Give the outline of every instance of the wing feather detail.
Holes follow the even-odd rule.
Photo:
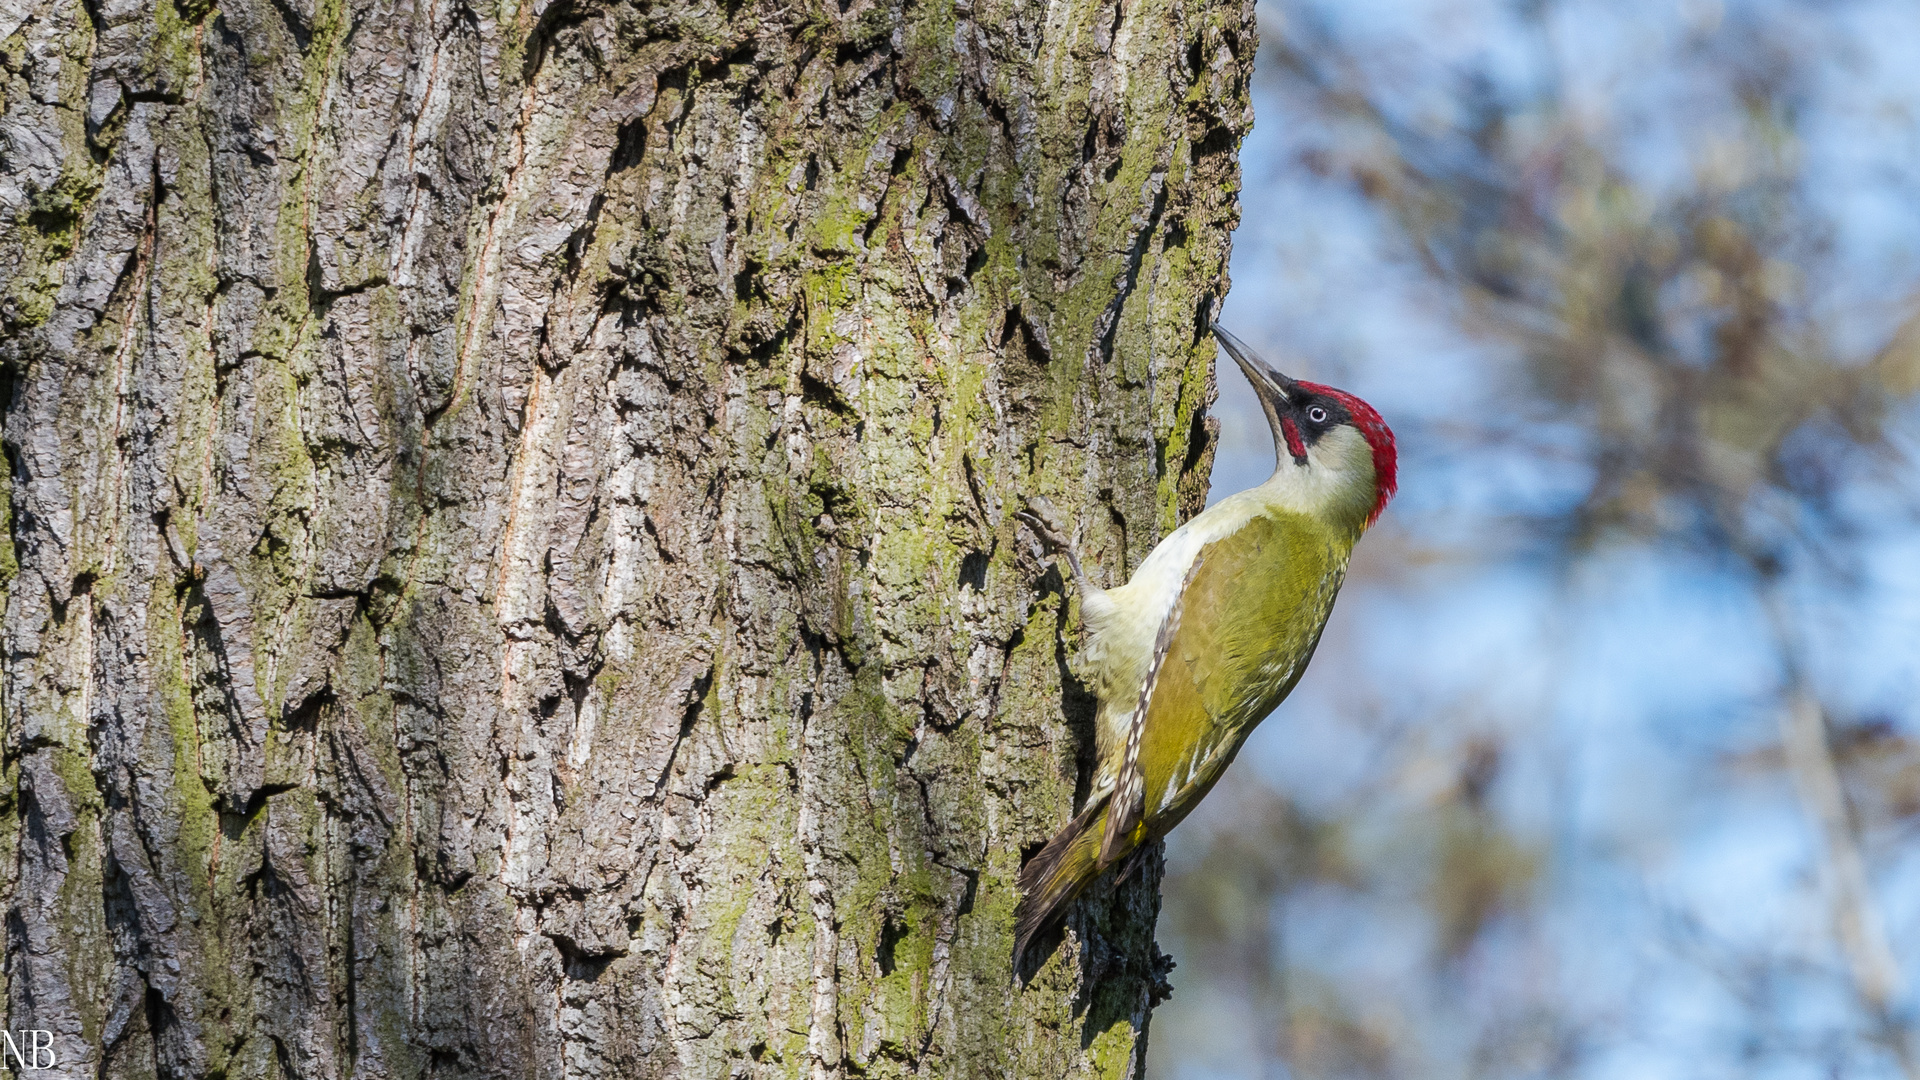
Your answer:
[[[1202,799],[1237,753],[1249,732],[1288,695],[1309,661],[1343,579],[1350,543],[1292,514],[1262,515],[1203,549],[1178,598],[1178,623],[1162,628],[1167,638],[1156,650],[1153,676],[1129,730],[1127,772],[1143,796],[1126,819],[1133,827],[1117,833],[1111,816],[1102,855],[1118,856],[1152,836],[1164,835]]]
[[[1103,869],[1138,845],[1137,833],[1146,813],[1146,785],[1139,759],[1149,705],[1158,676],[1178,632],[1186,590],[1202,566],[1203,555],[1196,555],[1158,631],[1148,670],[1141,684],[1131,719],[1122,763],[1109,804],[1109,810],[1098,863]]]

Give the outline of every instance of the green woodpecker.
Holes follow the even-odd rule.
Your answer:
[[[1276,448],[1276,470],[1266,482],[1222,500],[1163,539],[1123,586],[1103,590],[1089,582],[1059,518],[1045,499],[1034,499],[1020,516],[1048,546],[1067,555],[1079,593],[1085,631],[1084,666],[1099,703],[1096,724],[1098,767],[1085,808],[1022,869],[1016,920],[1016,965],[1032,943],[1098,875],[1173,829],[1209,791],[1253,728],[1288,696],[1314,652],[1358,538],[1378,518],[1396,487],[1396,452],[1392,432],[1372,406],[1340,390],[1283,376],[1218,327],[1214,335],[1250,381],[1270,424]]]

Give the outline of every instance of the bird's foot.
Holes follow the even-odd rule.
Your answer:
[[[1085,589],[1091,587],[1081,567],[1076,544],[1064,527],[1059,513],[1050,501],[1043,496],[1035,496],[1028,499],[1026,507],[1014,515],[1021,521],[1039,538],[1044,546],[1054,552],[1064,554],[1071,568],[1076,584]]]
[[[1034,496],[1028,500],[1025,508],[1015,514],[1051,551],[1072,553],[1074,545],[1060,519],[1058,512],[1051,502],[1045,496]]]

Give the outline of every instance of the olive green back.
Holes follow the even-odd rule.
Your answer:
[[[1342,581],[1354,539],[1293,512],[1275,511],[1253,517],[1244,527],[1202,549],[1177,609],[1177,621],[1153,676],[1133,758],[1140,775],[1138,784],[1120,783],[1121,791],[1140,793],[1140,806],[1115,806],[1119,830],[1132,833],[1127,848],[1170,830],[1209,790],[1250,731],[1288,695],[1310,659]]]

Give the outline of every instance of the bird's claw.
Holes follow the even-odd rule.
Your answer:
[[[1053,551],[1071,551],[1073,546],[1053,504],[1043,496],[1035,496],[1027,500],[1027,506],[1014,515]]]
[[[1051,502],[1043,496],[1035,496],[1028,499],[1026,507],[1015,514],[1039,539],[1044,547],[1064,556],[1072,570],[1074,581],[1083,589],[1091,589],[1080,562],[1075,543],[1063,525],[1059,514]]]

